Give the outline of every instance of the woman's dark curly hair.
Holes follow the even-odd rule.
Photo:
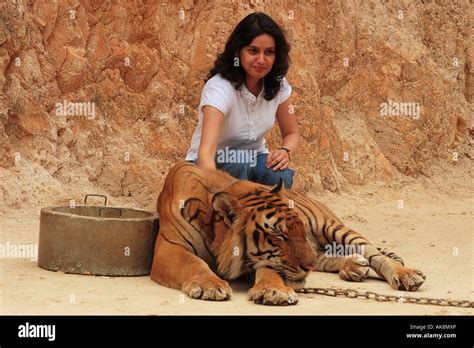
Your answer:
[[[225,48],[224,52],[219,54],[212,69],[205,80],[206,82],[216,74],[221,74],[222,77],[233,83],[234,86],[238,91],[246,79],[246,74],[241,66],[234,66],[234,59],[238,56],[241,49],[246,46],[250,45],[254,38],[260,35],[265,34],[272,36],[275,42],[275,61],[270,72],[264,78],[265,85],[264,98],[271,101],[277,94],[281,86],[280,80],[286,75],[291,61],[289,57],[290,45],[286,40],[283,31],[273,19],[264,13],[260,12],[256,12],[248,15],[237,25],[228,39]]]

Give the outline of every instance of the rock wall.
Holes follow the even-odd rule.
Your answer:
[[[468,1],[301,1],[184,1],[178,2],[65,0],[61,1],[1,0],[0,8],[0,205],[18,207],[24,204],[39,204],[50,201],[53,192],[62,199],[83,194],[86,187],[94,187],[115,197],[131,197],[144,207],[153,208],[164,177],[171,166],[185,155],[197,121],[197,108],[205,77],[234,26],[249,13],[263,10],[284,28],[291,45],[292,64],[287,78],[293,86],[294,106],[303,141],[293,164],[298,173],[294,185],[311,192],[325,189],[336,191],[350,184],[362,185],[381,180],[390,181],[403,176],[431,175],[433,166],[442,161],[472,161],[474,82],[474,39],[472,31],[473,5]],[[275,127],[268,139],[271,146],[280,146],[279,130]],[[403,108],[402,115],[397,115],[397,107]]]

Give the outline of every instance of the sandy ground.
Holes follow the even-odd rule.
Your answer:
[[[428,276],[425,284],[415,293],[395,291],[386,283],[374,277],[362,283],[351,283],[340,280],[336,274],[314,273],[308,278],[307,287],[335,287],[377,292],[388,295],[403,295],[407,296],[473,300],[473,265],[474,199],[472,165],[468,162],[455,167],[439,168],[432,178],[403,179],[389,185],[380,183],[364,187],[353,187],[340,194],[326,193],[317,198],[334,210],[347,225],[367,235],[374,244],[390,248],[403,257],[407,266],[420,269]],[[403,303],[385,303],[369,300],[299,294],[299,304],[288,307],[270,307],[254,304],[246,299],[247,284],[241,281],[231,282],[234,292],[233,298],[226,302],[213,302],[194,300],[181,295],[180,291],[163,287],[151,281],[149,277],[101,277],[65,274],[40,269],[32,260],[15,258],[1,258],[0,263],[1,314],[93,314],[210,315],[267,315],[386,314],[414,315],[426,314],[439,315],[462,314],[473,315],[473,309],[434,306]],[[19,209],[0,215],[1,243],[37,243],[39,227],[39,209]],[[399,200],[403,200],[403,208],[397,207]]]

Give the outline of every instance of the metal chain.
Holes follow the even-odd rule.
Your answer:
[[[316,288],[301,288],[294,291],[306,294],[313,293],[322,295],[335,297],[338,296],[344,296],[348,298],[357,298],[370,299],[382,302],[389,302],[410,303],[427,305],[446,306],[466,308],[474,308],[474,302],[467,300],[456,300],[440,299],[421,297],[400,296],[390,295],[385,295],[367,291],[363,293],[353,289]]]

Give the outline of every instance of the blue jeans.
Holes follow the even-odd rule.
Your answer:
[[[294,170],[289,168],[282,170],[277,170],[275,171],[271,168],[267,168],[266,165],[268,154],[258,154],[256,164],[252,167],[250,163],[220,163],[216,161],[216,168],[224,171],[236,178],[242,180],[247,180],[266,185],[274,185],[278,184],[281,178],[283,181],[285,188],[291,188],[293,183]],[[196,163],[197,161],[190,161],[188,162]]]

